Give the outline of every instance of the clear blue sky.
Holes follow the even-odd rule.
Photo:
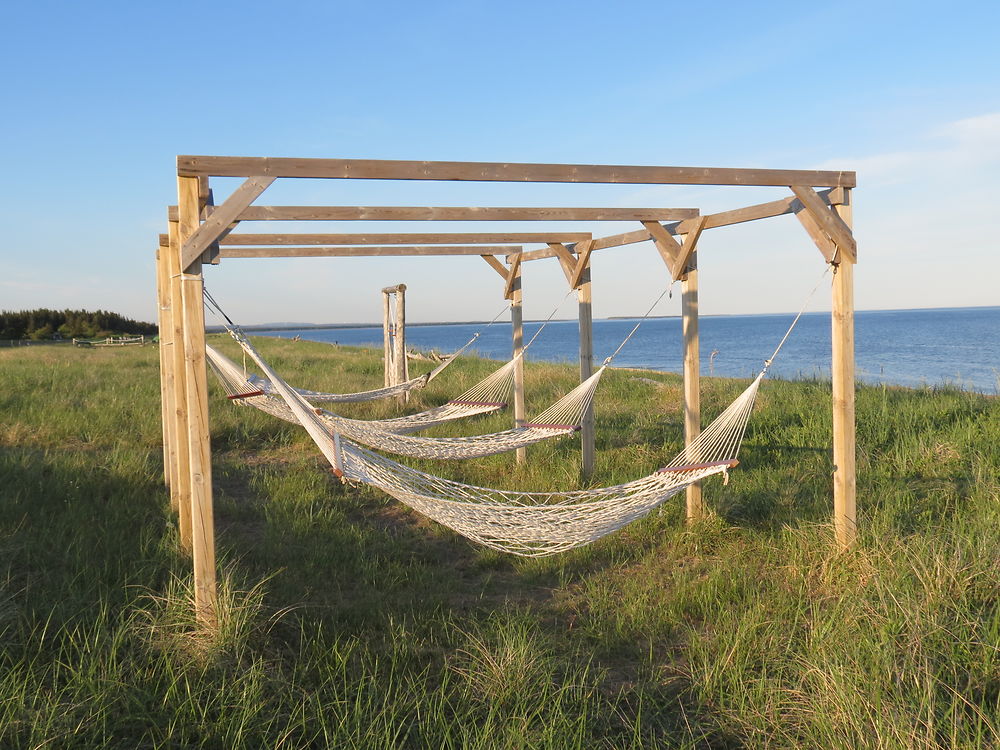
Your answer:
[[[4,103],[0,308],[105,308],[150,321],[155,318],[153,255],[167,205],[176,202],[174,158],[178,154],[252,155],[856,169],[855,218],[859,247],[857,305],[866,309],[1000,304],[997,177],[1000,166],[1000,3],[876,3],[868,2],[681,3],[660,2],[268,3],[15,3],[5,8],[3,37]],[[418,321],[491,317],[501,307],[499,278],[478,259],[226,261],[206,271],[207,285],[240,322],[377,320],[380,287],[402,281],[410,286],[408,318]],[[431,205],[664,205],[719,210],[782,196],[785,190],[623,186],[300,182],[273,185],[260,202]],[[700,246],[704,313],[795,310],[822,270],[820,257],[794,218],[787,217],[706,233]],[[597,316],[639,314],[664,285],[663,267],[651,246],[641,245],[594,254],[594,297]],[[555,260],[528,264],[524,281],[527,316],[543,317],[565,292]],[[425,231],[441,225],[330,226],[329,231]],[[578,228],[610,234],[630,226],[596,225]],[[220,180],[220,197],[234,185]]]

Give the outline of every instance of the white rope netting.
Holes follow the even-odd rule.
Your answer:
[[[377,487],[415,510],[488,547],[522,556],[546,556],[589,543],[643,516],[691,484],[735,466],[740,443],[763,373],[690,445],[679,453],[666,467],[646,477],[610,487],[566,492],[523,492],[480,487],[442,478],[393,461],[355,444],[329,428],[306,400],[288,386],[251,347],[247,352],[272,382],[288,407],[343,479]]]
[[[525,425],[498,432],[464,437],[423,437],[399,432],[395,424],[386,427],[385,422],[398,423],[400,419],[371,421],[350,419],[319,408],[315,410],[320,419],[331,429],[361,444],[400,455],[431,459],[462,459],[491,455],[529,446],[541,441],[569,435],[578,430],[584,415],[592,402],[595,390],[606,367],[602,368]],[[254,381],[243,376],[235,363],[210,347],[206,347],[209,362],[232,400],[236,403],[250,405],[291,422],[299,422],[281,398],[254,391]],[[478,384],[474,393],[468,392],[445,408],[488,408],[500,402],[469,399],[497,398],[495,390]],[[244,339],[240,346],[253,347]],[[253,356],[261,356],[255,349]]]
[[[337,421],[354,424],[357,430],[367,429],[380,434],[407,434],[466,417],[495,412],[506,407],[512,391],[515,360],[506,363],[456,398],[442,405],[414,414],[376,420],[353,420],[325,411],[320,411],[321,418],[333,425]],[[259,386],[263,379],[248,374],[230,359],[210,346],[206,346],[207,361],[231,399],[236,403],[251,406],[281,419],[294,423],[300,422],[272,387],[267,392]],[[252,347],[244,337],[236,337],[242,347]],[[296,389],[303,398],[309,398]]]

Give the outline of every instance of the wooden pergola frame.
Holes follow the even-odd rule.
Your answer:
[[[178,204],[168,209],[168,233],[161,235],[157,255],[165,477],[179,521],[181,544],[193,557],[195,602],[199,619],[208,626],[216,623],[216,576],[203,297],[203,266],[228,258],[480,255],[502,278],[504,297],[511,301],[513,354],[523,346],[521,272],[523,262],[556,257],[579,302],[581,380],[593,374],[590,258],[594,251],[652,240],[672,279],[682,281],[685,441],[689,443],[700,431],[697,242],[705,230],[794,213],[834,271],[832,286],[832,384],[835,536],[839,546],[848,548],[856,539],[853,268],[857,257],[852,228],[851,190],[856,184],[855,172],[793,170],[635,166],[181,156],[177,158]],[[689,208],[255,206],[254,202],[275,180],[290,178],[751,186],[785,186],[792,191],[787,198],[712,214]],[[239,234],[232,231],[244,221],[637,221],[641,229],[603,237],[577,232]],[[582,473],[588,476],[594,465],[594,412],[589,411],[582,424]],[[245,181],[220,206],[214,206],[211,177],[242,177]],[[523,368],[515,371],[514,421],[525,423]],[[690,520],[705,514],[699,485],[687,492],[687,514]],[[525,461],[525,449],[518,449],[517,461]],[[543,247],[524,250],[532,242]]]

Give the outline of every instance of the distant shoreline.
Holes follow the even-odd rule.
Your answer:
[[[367,323],[330,323],[322,324],[300,323],[287,323],[265,324],[242,326],[243,330],[252,332],[269,331],[321,330],[381,328],[381,322]],[[870,310],[856,310],[855,313],[890,313],[928,311],[979,310],[1000,309],[1000,306],[969,306],[963,307],[912,308],[901,308]],[[480,325],[489,322],[484,320],[408,322],[409,327]],[[778,312],[774,313],[757,313],[741,314],[735,313],[701,314],[700,318],[725,317],[763,317],[793,315],[795,312]],[[642,316],[610,316],[605,318],[594,318],[594,320],[637,320]],[[680,315],[652,315],[647,319],[680,319]],[[207,326],[205,331],[214,332],[225,331],[225,326]],[[553,318],[551,322],[576,322],[577,318]],[[829,311],[814,311],[805,313],[807,315],[828,315]],[[525,323],[543,323],[544,319],[524,320]]]

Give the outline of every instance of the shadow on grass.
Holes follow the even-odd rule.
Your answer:
[[[169,551],[174,537],[163,507],[165,495],[161,484],[152,479],[149,464],[134,453],[105,453],[81,451],[45,451],[22,447],[1,447],[0,452],[0,485],[3,499],[0,503],[0,536],[8,574],[6,584],[29,628],[48,620],[52,632],[71,621],[92,619],[102,608],[118,609],[135,596],[129,589],[137,587],[157,590],[180,565],[180,558]]]

